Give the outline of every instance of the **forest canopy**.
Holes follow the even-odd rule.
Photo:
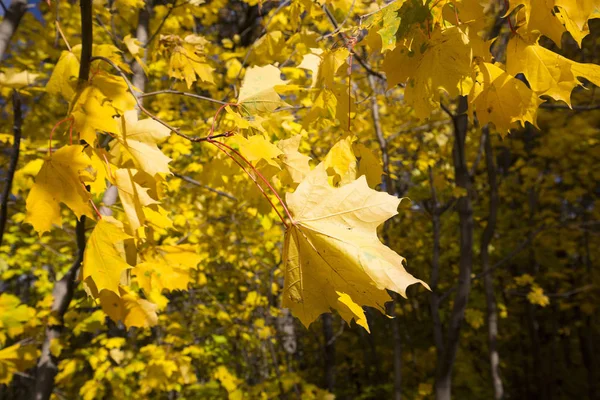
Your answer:
[[[389,1],[329,0],[45,0],[3,0],[0,13],[0,399],[388,399],[599,399],[598,259],[600,246],[598,223],[600,112],[596,91],[600,81],[600,0],[399,0]]]

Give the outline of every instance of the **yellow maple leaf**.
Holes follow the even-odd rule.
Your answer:
[[[137,112],[133,110],[125,113],[119,120],[119,134],[116,141],[111,144],[111,154],[116,157],[121,166],[125,166],[128,160],[132,160],[139,169],[144,171],[153,177],[158,173],[170,174],[168,163],[172,160],[163,153],[156,145],[170,136],[170,130],[159,123],[151,119],[138,120]]]
[[[358,168],[355,176],[365,176],[369,187],[374,188],[381,183],[383,171],[382,165],[379,159],[371,150],[361,143],[353,143],[353,150],[355,155],[358,160]]]
[[[156,313],[157,306],[149,301],[141,298],[134,293],[129,291],[120,285],[118,294],[109,290],[102,290],[99,295],[100,304],[104,312],[115,322],[122,321],[127,328],[132,327],[138,327],[142,328],[154,326],[158,323],[158,317]]]
[[[90,195],[82,183],[82,179],[86,179],[84,170],[91,166],[91,159],[83,152],[84,147],[80,145],[64,146],[46,159],[35,179],[35,183],[30,191],[26,201],[27,215],[24,222],[30,223],[40,235],[50,230],[53,224],[61,226],[62,222],[60,207],[61,202],[68,206],[79,218],[83,215],[93,217],[89,203]]]
[[[169,74],[172,78],[185,80],[188,88],[197,80],[196,75],[204,82],[214,83],[212,72],[214,70],[207,62],[204,48],[209,42],[202,37],[195,35],[189,35],[182,39],[178,36],[174,35],[161,35],[159,42],[162,50],[170,54],[169,67]]]
[[[301,135],[296,135],[288,139],[281,140],[277,143],[277,147],[284,153],[279,156],[284,166],[284,170],[289,176],[289,180],[293,183],[300,183],[311,170],[309,163],[311,158],[307,155],[303,154],[298,151],[302,137]],[[286,181],[286,177],[282,177],[282,181]]]
[[[332,178],[331,183],[335,186],[343,185],[353,181],[357,178],[357,166],[356,157],[353,150],[353,144],[356,140],[356,136],[349,136],[339,141],[332,147],[323,161],[323,166],[328,173]]]
[[[440,89],[444,91],[451,97],[455,97],[459,95],[466,95],[472,87],[471,72],[472,49],[469,44],[469,37],[457,27],[434,31],[423,52],[415,60],[414,73],[405,90],[405,101],[415,109],[415,114],[420,118],[425,118],[429,116],[431,111],[437,107]]]
[[[78,59],[74,53],[69,51],[63,51],[58,61],[46,86],[47,93],[62,95],[65,99],[70,101],[74,95],[77,82],[80,63]]]
[[[150,197],[147,192],[149,189],[143,187],[134,181],[134,176],[137,171],[133,169],[119,169],[115,171],[115,182],[122,205],[132,230],[135,231],[145,223],[145,207],[154,204],[159,203]]]
[[[538,35],[522,36],[514,34],[506,47],[507,61],[506,68],[508,73],[514,76],[519,73],[523,73],[527,79],[532,90],[539,96],[546,95],[556,100],[562,100],[570,106],[570,99],[572,90],[581,84],[577,78],[582,77],[590,81],[596,85],[600,85],[600,66],[593,64],[584,64],[573,61],[542,47],[538,43]]]
[[[140,42],[135,38],[130,35],[128,35],[123,38],[123,42],[127,48],[127,49],[141,67],[146,75],[148,74],[148,68],[145,62],[141,58],[140,56],[143,56],[144,52]]]
[[[527,121],[536,127],[537,112],[539,105],[544,102],[521,81],[508,74],[501,68],[493,64],[483,62],[477,65],[476,81],[469,99],[472,108],[481,124],[493,123],[497,131],[504,136],[514,124],[518,123],[523,127]]]
[[[279,69],[271,65],[267,65],[262,67],[254,67],[248,68],[241,86],[238,98],[238,102],[249,114],[258,113],[266,113],[274,111],[278,107],[287,105],[281,98],[275,89],[276,86],[288,84],[281,79]]]
[[[134,272],[137,280],[141,288],[147,293],[154,291],[160,292],[164,289],[169,290],[186,290],[191,279],[190,274],[191,270],[195,268],[202,259],[191,245],[180,245],[178,246],[160,246],[146,253],[142,256],[144,261],[136,265]]]
[[[103,217],[96,225],[89,238],[85,249],[82,270],[82,279],[86,280],[89,276],[93,281],[97,292],[101,292],[105,289],[116,294],[119,293],[119,285],[121,278],[121,273],[131,267],[125,260],[116,245],[131,237],[125,233],[121,227],[119,222],[110,217]]]
[[[404,296],[407,286],[416,283],[426,284],[410,275],[403,267],[404,258],[380,242],[376,230],[379,225],[396,214],[400,200],[393,196],[370,189],[364,176],[339,188],[332,187],[328,182],[324,164],[320,164],[300,184],[295,192],[286,195],[286,201],[293,218],[293,223],[286,232],[284,248],[285,280],[282,306],[290,308],[306,327],[321,314],[334,309],[340,309],[338,292],[346,294],[349,298],[344,297],[342,315],[348,323],[354,317],[360,321],[364,317],[353,304],[376,307],[383,310],[385,302],[391,301],[386,289],[395,291]]]
[[[12,68],[7,68],[0,72],[0,87],[6,87],[14,89],[20,89],[27,86],[31,85],[41,75],[24,70],[20,70]]]
[[[239,151],[247,160],[256,165],[259,160],[264,160],[269,164],[278,168],[279,166],[276,160],[282,153],[278,147],[272,143],[263,135],[259,134],[248,137],[247,139],[240,135],[233,136],[230,140],[232,144],[239,148]]]
[[[36,364],[38,356],[38,351],[34,345],[27,345],[23,346],[18,343],[0,350],[0,384],[8,384],[10,383],[15,372],[22,372]]]

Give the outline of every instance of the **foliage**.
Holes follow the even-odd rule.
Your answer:
[[[481,254],[480,242],[492,208],[482,129],[489,129],[498,175],[498,220],[489,250],[501,332],[498,339],[507,397],[539,398],[579,398],[594,392],[596,358],[587,354],[597,336],[597,246],[598,112],[593,100],[600,73],[596,51],[600,5],[593,1],[418,1],[366,2],[297,0],[278,2],[216,0],[172,2],[117,0],[93,3],[93,44],[86,49],[85,21],[76,2],[41,2],[23,17],[0,70],[2,165],[8,165],[13,143],[13,90],[25,102],[20,154],[8,204],[10,215],[0,248],[0,397],[27,396],[31,379],[43,369],[44,350],[57,366],[54,398],[281,398],[285,396],[315,399],[348,398],[389,398],[394,390],[393,372],[400,362],[405,397],[431,398],[441,349],[436,347],[429,300],[438,295],[441,326],[451,325],[461,250],[458,241],[456,203],[468,197],[473,203],[474,264],[471,294],[464,313],[453,391],[458,398],[493,398],[486,355],[489,315]],[[470,172],[470,188],[456,182],[453,148],[461,111],[456,99],[464,96],[469,123],[463,154]],[[60,284],[72,276],[77,278],[65,308],[57,307]],[[427,283],[434,280],[432,253],[442,248],[432,298]],[[322,363],[350,381],[321,379]],[[395,360],[390,355],[399,340],[403,345]],[[60,327],[61,335],[49,340],[52,327]],[[336,364],[328,355],[333,347],[337,352]],[[565,383],[561,374],[568,371],[573,379]]]

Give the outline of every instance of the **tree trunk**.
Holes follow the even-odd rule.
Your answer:
[[[459,99],[457,115],[453,116],[454,132],[455,139],[453,149],[453,157],[456,185],[465,190],[466,194],[458,199],[456,206],[459,218],[460,242],[459,275],[459,280],[452,311],[449,319],[446,342],[442,356],[437,362],[436,385],[436,400],[451,400],[451,389],[452,373],[458,349],[461,329],[470,290],[472,265],[473,225],[472,206],[470,196],[471,183],[466,160],[465,143],[468,126],[468,117],[466,113],[468,108],[467,98],[463,96]]]
[[[333,317],[331,313],[322,314],[322,321],[325,344],[324,349],[325,358],[324,369],[325,388],[331,393],[334,393],[335,383],[335,342],[333,324]]]
[[[146,60],[147,52],[146,46],[149,38],[149,26],[151,10],[151,2],[146,2],[146,4],[140,9],[138,17],[138,24],[136,30],[136,38],[141,44],[144,54],[140,57],[144,61]],[[132,81],[133,85],[143,92],[146,90],[146,86],[147,78],[141,65],[135,60],[134,60],[131,67],[133,72]],[[143,102],[143,98],[139,98],[140,102]]]
[[[441,210],[438,202],[436,190],[434,186],[433,170],[429,166],[428,173],[431,195],[431,201],[430,212],[432,219],[433,242],[431,271],[430,284],[431,291],[430,298],[430,309],[432,317],[434,343],[436,347],[436,352],[437,360],[440,360],[444,349],[443,338],[443,329],[439,313],[440,296],[437,290],[439,279],[440,267],[439,263],[440,253],[441,226],[440,219]]]
[[[8,202],[12,187],[14,177],[17,167],[20,149],[21,135],[22,131],[21,130],[23,120],[21,106],[21,99],[19,93],[14,89],[12,98],[13,112],[13,146],[10,160],[6,176],[6,182],[3,189],[2,196],[0,200],[0,246],[2,245],[4,232],[6,228],[6,224],[8,219]]]
[[[486,165],[490,195],[489,204],[489,214],[486,226],[482,234],[480,251],[483,271],[484,275],[484,287],[486,299],[488,334],[488,350],[490,361],[490,368],[493,388],[494,390],[494,399],[499,400],[503,398],[503,385],[500,374],[499,365],[500,364],[497,346],[498,324],[498,318],[493,279],[494,279],[493,270],[490,269],[489,250],[489,246],[493,238],[496,225],[499,202],[495,163],[489,130],[487,127],[483,128],[485,156]]]
[[[27,9],[27,0],[13,0],[10,5],[0,25],[0,61],[3,60],[5,52],[8,48],[11,39],[14,34],[15,33],[20,22]]]

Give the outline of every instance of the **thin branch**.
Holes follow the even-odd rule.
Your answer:
[[[82,45],[79,74],[79,84],[81,84],[88,81],[91,63],[93,39],[93,30],[92,7],[92,1],[82,0],[80,3],[81,11],[82,41]]]
[[[367,72],[369,74],[377,77],[385,81],[386,80],[385,76],[378,72],[372,69],[368,64],[361,56],[356,53],[354,49],[349,49],[352,55]],[[336,30],[339,29],[339,25],[331,12],[324,3],[322,7],[325,13],[332,24]],[[349,40],[344,36],[346,42]]]
[[[229,133],[225,133],[221,134],[202,137],[195,137],[189,136],[181,132],[180,129],[173,126],[157,117],[146,109],[141,103],[139,97],[141,97],[138,93],[138,96],[131,83],[124,72],[111,60],[107,58],[99,56],[91,57],[91,61],[101,61],[105,62],[115,69],[126,83],[129,91],[133,96],[139,110],[155,121],[166,127],[179,136],[184,138],[192,142],[203,142],[210,141],[217,138],[229,136]]]
[[[544,103],[539,106],[539,108],[552,110],[555,109],[562,109],[574,111],[589,111],[596,110],[600,109],[600,105],[596,105],[592,104],[588,105],[575,105],[571,107],[565,104],[555,103]]]
[[[192,178],[178,173],[174,173],[174,177],[175,176],[187,182],[196,186],[201,187],[214,193],[227,198],[234,201],[238,201],[238,199],[232,195],[228,193],[215,189],[209,186],[203,184]]]
[[[100,27],[104,29],[104,30],[110,38],[113,43],[114,47],[121,48],[121,43],[114,37],[112,33],[104,23],[101,19],[99,15],[95,16],[96,21]]]
[[[2,245],[3,237],[5,231],[8,211],[8,202],[11,191],[12,185],[18,162],[21,138],[21,129],[23,120],[22,118],[21,101],[19,93],[14,89],[12,98],[13,108],[13,147],[9,164],[6,181],[0,202],[0,246]]]
[[[163,27],[167,20],[174,10],[175,8],[179,7],[185,3],[178,4],[180,5],[175,4],[169,9],[161,21],[155,32],[152,34],[146,43],[142,43],[143,47],[146,48],[148,47],[161,31]]]
[[[229,103],[204,96],[191,93],[174,90],[167,89],[158,91],[143,93],[138,95],[139,98],[143,98],[153,96],[165,94],[170,94],[183,96],[211,102],[222,105],[230,104]]]

